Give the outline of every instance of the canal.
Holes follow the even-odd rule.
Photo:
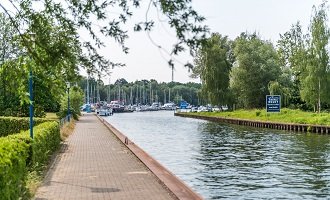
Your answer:
[[[259,129],[211,122],[189,118],[175,117],[172,111],[157,111],[151,112],[117,113],[110,117],[104,118],[110,123],[125,134],[134,142],[176,175],[206,199],[324,199],[330,197],[330,137],[325,135],[309,134],[301,134],[265,129]]]

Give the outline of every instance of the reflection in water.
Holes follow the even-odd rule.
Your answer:
[[[330,197],[330,169],[329,165],[330,145],[330,136],[292,133],[265,129],[261,129],[208,122],[201,120],[174,117],[172,112],[157,112],[133,113],[118,114],[106,119],[131,139],[199,193],[206,199],[317,199]]]

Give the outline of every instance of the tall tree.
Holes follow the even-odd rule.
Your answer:
[[[39,116],[44,110],[49,111],[58,111],[59,100],[65,91],[64,82],[69,80],[74,81],[75,77],[78,72],[78,56],[81,50],[76,37],[76,33],[69,30],[64,27],[60,27],[50,18],[45,15],[38,15],[32,25],[43,30],[42,34],[37,35],[38,41],[42,46],[35,46],[35,48],[30,48],[32,45],[31,40],[27,40],[31,53],[37,57],[43,59],[39,60],[33,60],[27,53],[27,49],[22,47],[24,42],[21,37],[18,37],[19,31],[12,26],[12,22],[1,13],[1,17],[8,20],[0,20],[1,30],[0,35],[5,41],[0,44],[3,53],[2,58],[0,74],[1,79],[0,88],[0,96],[1,100],[0,110],[0,114],[5,115],[13,115],[24,116],[28,115],[28,107],[29,100],[27,92],[27,77],[30,67],[33,71],[34,93],[36,110],[35,114]],[[28,35],[22,36],[28,38]],[[49,92],[45,93],[46,89]]]
[[[270,85],[270,88],[277,85],[280,89],[282,94],[282,101],[287,105],[293,105],[298,108],[307,109],[306,104],[301,98],[300,91],[301,85],[302,73],[305,69],[307,64],[308,59],[307,52],[308,51],[306,41],[307,36],[303,34],[301,25],[298,21],[297,23],[292,25],[290,30],[280,35],[280,40],[277,41],[277,51],[279,56],[282,74],[277,82],[272,82],[276,85]]]
[[[318,10],[314,5],[313,10],[313,15],[311,21],[310,30],[309,51],[308,59],[309,59],[308,63],[303,73],[303,79],[302,83],[301,94],[303,99],[310,104],[315,106],[317,111],[320,112],[321,110],[321,103],[330,103],[330,99],[328,94],[330,90],[330,79],[329,56],[327,47],[329,42],[329,29],[327,25],[327,8],[325,2],[320,5]]]
[[[238,104],[240,107],[249,108],[260,108],[265,106],[265,96],[269,94],[268,87],[270,81],[275,81],[281,73],[281,70],[279,65],[278,56],[274,47],[270,42],[262,40],[255,34],[250,34],[242,33],[234,42],[234,54],[236,61],[232,69],[231,78],[231,88],[232,88]]]
[[[217,33],[213,33],[212,35],[206,42],[198,51],[197,56],[195,60],[195,67],[193,70],[193,76],[199,76],[202,81],[202,90],[208,98],[213,105],[224,105],[229,103],[230,96],[229,87],[229,76],[232,64],[229,58],[230,53],[231,49],[231,43],[225,35],[225,37]]]

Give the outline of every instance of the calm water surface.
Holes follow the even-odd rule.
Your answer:
[[[159,111],[155,112],[116,113],[112,116],[106,118],[110,123],[125,134],[138,145],[180,178],[206,199],[330,199],[330,136],[326,136],[311,134],[300,134],[264,129],[260,129],[209,122],[203,120],[175,117],[172,111]]]

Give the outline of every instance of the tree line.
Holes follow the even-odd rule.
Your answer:
[[[193,77],[200,77],[202,83],[201,94],[211,103],[215,105],[226,105],[238,108],[261,108],[265,107],[265,96],[271,94],[281,95],[282,106],[287,107],[318,111],[330,108],[330,76],[329,53],[328,49],[329,45],[329,31],[326,1],[318,7],[314,6],[309,27],[307,33],[303,33],[301,24],[298,22],[292,25],[290,30],[280,35],[280,38],[275,45],[269,41],[261,39],[259,35],[255,33],[243,33],[234,40],[230,40],[229,38],[218,33],[214,33],[208,38],[206,42],[198,51],[194,61],[195,67],[192,74]]]
[[[171,82],[167,83],[163,82],[158,82],[154,79],[148,80],[139,80],[132,82],[128,82],[123,78],[116,80],[113,84],[105,83],[102,80],[94,78],[93,77],[88,79],[88,90],[87,87],[87,78],[82,76],[78,86],[84,91],[85,102],[94,103],[101,101],[105,101],[109,103],[111,101],[120,101],[126,105],[139,105],[137,104],[146,105],[150,105],[155,102],[163,103],[161,104],[172,102],[178,104],[182,100],[186,101],[193,105],[199,105],[207,102],[203,102],[203,99],[199,98],[200,94],[201,84],[191,82],[187,83]],[[89,97],[89,102],[87,98],[87,97]]]

